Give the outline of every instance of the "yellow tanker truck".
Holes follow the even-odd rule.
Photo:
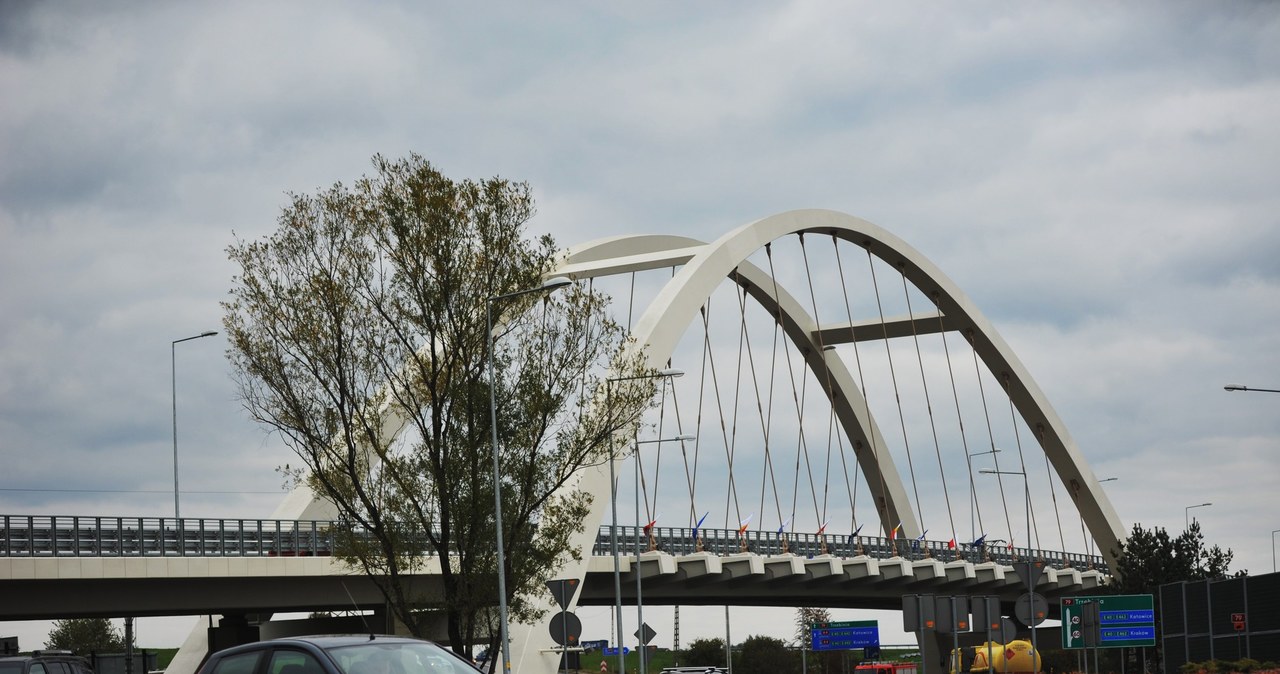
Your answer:
[[[1039,653],[1033,653],[1032,644],[1025,640],[1015,640],[1005,644],[991,642],[952,651],[949,668],[950,674],[1034,674],[1039,672],[1041,663]]]

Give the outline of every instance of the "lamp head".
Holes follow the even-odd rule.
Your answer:
[[[207,331],[200,334],[199,337],[203,338],[204,337],[208,337],[216,335],[218,333],[215,331]]]
[[[658,371],[657,375],[664,377],[680,377],[685,374],[684,370],[677,368],[667,368]]]
[[[543,280],[541,284],[541,288],[549,291],[564,287],[573,283],[571,279],[565,276],[554,276]]]

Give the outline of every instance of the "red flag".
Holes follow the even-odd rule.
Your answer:
[[[953,538],[948,541],[948,549],[952,549],[956,548],[956,542],[954,538]]]

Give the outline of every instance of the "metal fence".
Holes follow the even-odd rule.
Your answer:
[[[121,517],[47,516],[6,516],[0,517],[0,555],[27,557],[95,556],[112,557],[157,556],[329,556],[334,549],[333,523],[320,521]]]
[[[694,541],[694,530],[690,528],[653,528],[648,534],[640,527],[618,526],[618,545],[620,554],[631,555],[654,549],[678,555],[685,555],[700,551],[722,556],[746,552],[767,556],[789,554],[805,557],[828,555],[845,558],[862,555],[877,559],[902,558],[911,561],[930,559],[946,562],[960,560],[976,563],[991,562],[1006,565],[1029,559],[1044,561],[1047,566],[1059,569],[1097,569],[1107,574],[1108,570],[1104,557],[1085,554],[1014,547],[992,544],[978,546],[962,543],[953,548],[948,542],[910,539],[890,539],[881,537],[787,533],[709,529],[697,529],[698,540]],[[610,556],[613,543],[608,526],[602,526],[592,553],[601,556]]]
[[[330,556],[336,551],[335,532],[347,530],[347,525],[328,521],[298,521],[294,520],[0,515],[0,557],[33,557],[95,556],[106,557],[190,556]],[[863,555],[882,560],[897,557],[913,561],[931,558],[942,561],[964,560],[975,563],[990,561],[1006,565],[1020,560],[1037,559],[1054,568],[1097,569],[1108,572],[1103,557],[1082,554],[994,545],[952,547],[946,542],[861,536],[824,535],[712,529],[699,529],[696,543],[693,528],[651,528],[618,526],[617,546],[620,554],[632,555],[655,548],[678,556],[701,551],[723,556],[747,552],[766,556],[786,554],[809,557],[827,554],[839,557]],[[601,556],[611,556],[614,543],[610,526],[600,526],[592,553]]]

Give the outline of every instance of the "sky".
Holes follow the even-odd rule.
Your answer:
[[[938,265],[994,323],[1053,403],[1097,476],[1117,477],[1106,489],[1124,524],[1182,530],[1177,511],[1196,516],[1209,542],[1235,551],[1234,570],[1272,571],[1280,519],[1280,393],[1223,391],[1228,382],[1280,390],[1280,6],[1263,2],[1000,3],[748,2],[726,3],[498,3],[476,6],[400,2],[0,3],[0,430],[0,514],[172,515],[175,432],[184,517],[265,517],[279,504],[288,449],[249,420],[236,398],[222,336],[172,343],[219,327],[233,272],[224,249],[268,234],[288,196],[369,174],[371,156],[421,153],[449,176],[528,180],[539,203],[532,231],[551,233],[563,247],[619,233],[675,233],[711,240],[744,223],[795,208],[829,208],[862,217],[898,235]],[[144,618],[138,640],[147,647],[176,646],[192,623]],[[791,618],[743,610],[735,634],[765,633]],[[722,614],[682,624],[682,639],[722,634]],[[48,632],[46,622],[0,624],[31,648]]]

